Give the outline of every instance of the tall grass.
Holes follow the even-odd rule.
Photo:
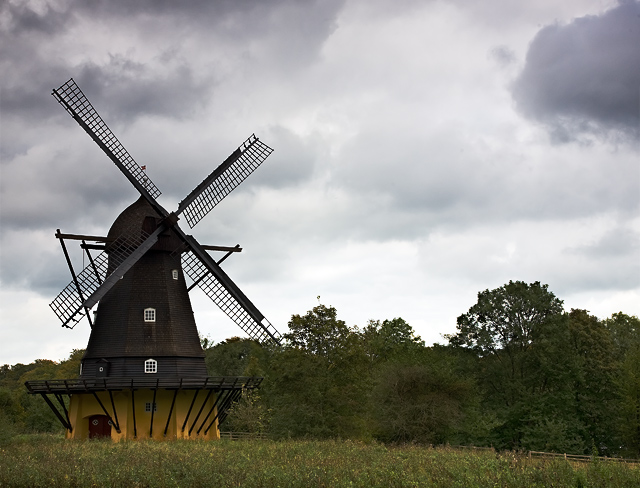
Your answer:
[[[121,487],[415,487],[419,486],[440,487],[640,487],[640,467],[598,461],[575,466],[566,461],[532,459],[512,453],[473,452],[442,448],[435,449],[415,446],[391,447],[347,441],[209,441],[138,442],[84,441],[67,441],[55,436],[17,437],[0,447],[0,486],[17,487],[96,486]]]

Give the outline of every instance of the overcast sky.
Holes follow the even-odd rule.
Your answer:
[[[73,77],[117,136],[163,193],[159,201],[170,210],[252,133],[276,150],[264,164],[191,231],[202,244],[240,245],[245,249],[222,266],[271,322],[283,333],[292,314],[305,312],[320,303],[334,306],[348,325],[364,326],[369,319],[404,318],[429,345],[455,330],[456,318],[476,302],[477,293],[516,280],[545,283],[569,308],[583,308],[603,319],[618,311],[640,315],[640,121],[640,3],[602,0],[449,1],[387,0],[173,1],[5,0],[0,3],[0,131],[1,141],[0,364],[66,358],[72,348],[85,348],[90,331],[86,320],[71,330],[63,329],[48,305],[71,278],[54,231],[104,235],[118,214],[138,197],[135,189],[53,98],[50,91]],[[217,341],[242,333],[197,289],[191,295],[199,331]],[[70,253],[78,269],[84,264],[81,249],[70,241]]]

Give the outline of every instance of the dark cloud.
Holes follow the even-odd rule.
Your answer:
[[[100,104],[104,95],[109,112],[127,121],[139,116],[152,115],[180,118],[206,106],[217,82],[215,70],[207,69],[207,77],[200,79],[195,75],[193,62],[185,60],[192,55],[183,44],[186,38],[197,45],[199,54],[213,52],[207,63],[214,64],[221,53],[243,64],[250,77],[251,65],[265,63],[288,70],[305,65],[316,59],[323,43],[335,27],[335,17],[343,5],[343,0],[298,2],[287,0],[277,2],[195,1],[191,2],[153,1],[70,1],[54,8],[46,4],[36,11],[27,5],[15,6],[6,1],[0,9],[0,15],[5,19],[0,26],[0,63],[3,73],[2,112],[9,115],[19,111],[22,118],[29,115],[40,120],[53,114],[46,98],[51,90],[73,76],[85,90],[93,102]],[[92,25],[113,27],[113,44],[103,46],[106,60],[98,62],[95,56],[78,56],[73,50],[90,39],[73,41],[68,34],[77,25]],[[123,46],[118,42],[130,30],[143,50],[147,45],[158,45],[158,53],[151,62],[137,60],[131,51],[136,45]]]
[[[609,231],[598,240],[594,242],[577,247],[569,249],[566,252],[573,254],[581,254],[591,258],[603,258],[620,257],[629,259],[628,266],[636,270],[636,277],[640,277],[640,262],[636,262],[640,249],[640,235],[629,228],[619,226]]]
[[[71,15],[70,10],[58,10],[47,4],[43,4],[40,12],[33,9],[26,3],[13,4],[7,1],[0,7],[0,11],[5,21],[3,31],[13,36],[29,35],[30,36],[49,36],[60,33],[66,28]]]
[[[215,83],[208,79],[200,81],[196,79],[191,68],[186,63],[164,69],[153,68],[120,55],[111,55],[108,63],[101,66],[89,62],[72,70],[77,73],[74,78],[101,115],[111,121],[127,123],[144,116],[158,116],[181,119],[207,106]]]
[[[524,69],[513,85],[512,94],[520,111],[526,116],[547,125],[554,140],[561,142],[576,139],[585,134],[593,134],[605,137],[637,137],[639,124],[640,92],[640,2],[629,2],[618,6],[598,16],[589,16],[578,18],[566,25],[550,25],[539,31],[529,48]]]

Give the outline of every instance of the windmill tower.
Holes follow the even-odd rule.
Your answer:
[[[262,377],[208,377],[188,292],[197,286],[223,311],[252,338],[258,341],[279,342],[281,336],[222,269],[219,264],[241,247],[204,246],[182,231],[177,222],[182,215],[192,228],[265,160],[273,150],[252,135],[185,198],[174,212],[168,212],[156,200],[160,192],[103,121],[74,80],[70,80],[52,93],[57,100],[110,158],[140,193],[140,198],[118,216],[105,237],[57,233],[73,278],[50,305],[65,327],[73,328],[85,315],[91,327],[89,342],[82,360],[80,378],[26,382],[29,393],[41,395],[64,426],[68,438],[109,436],[113,439],[219,438],[219,424],[224,421],[230,406],[247,389],[258,388]],[[79,240],[90,263],[79,273],[75,274],[64,240]],[[222,251],[227,253],[216,262],[207,251]],[[97,303],[97,311],[92,319],[91,310]],[[102,251],[94,256],[90,250]]]

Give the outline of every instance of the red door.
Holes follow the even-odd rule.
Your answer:
[[[111,424],[108,417],[104,415],[94,415],[89,418],[89,438],[107,437],[111,437]]]

